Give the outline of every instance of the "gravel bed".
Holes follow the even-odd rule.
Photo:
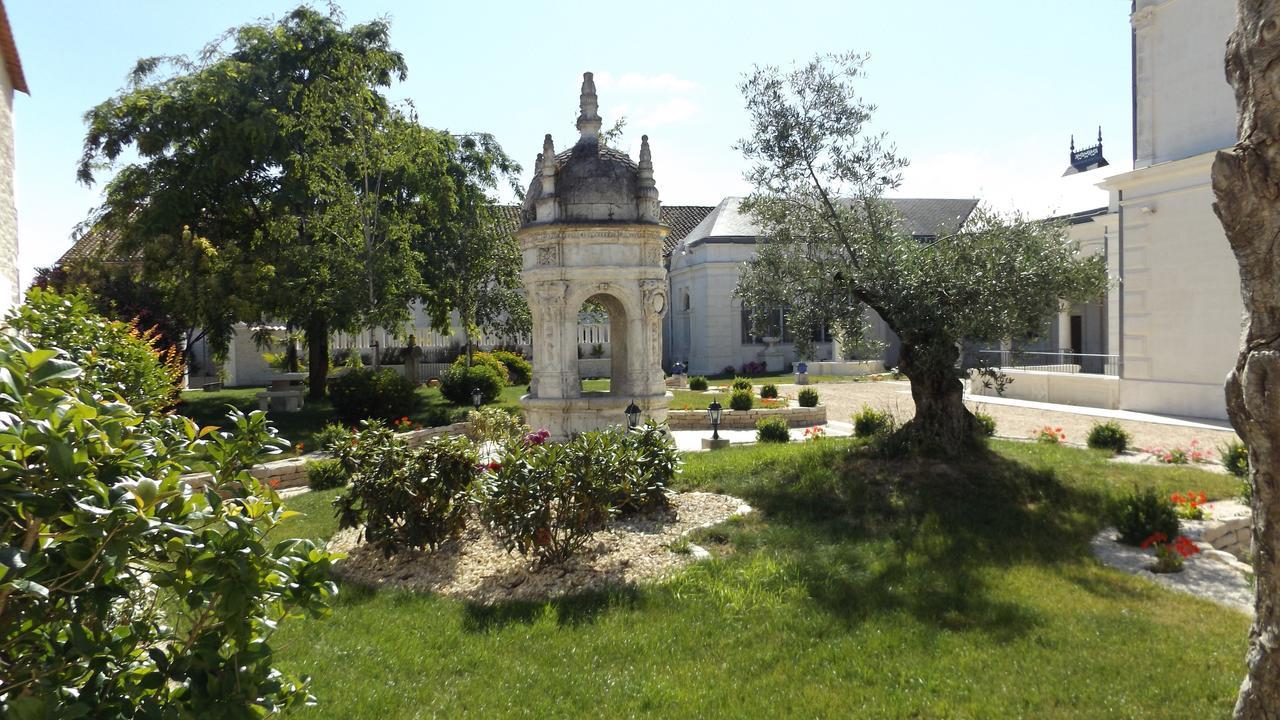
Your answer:
[[[1115,528],[1106,528],[1093,537],[1090,544],[1094,555],[1105,565],[1155,582],[1173,590],[1197,596],[1251,615],[1254,611],[1254,592],[1241,564],[1225,553],[1203,546],[1201,553],[1185,559],[1183,571],[1175,573],[1154,573],[1149,570],[1154,564],[1153,552],[1117,542]]]
[[[337,574],[344,579],[374,587],[392,587],[439,594],[485,605],[512,600],[538,600],[658,579],[707,554],[695,546],[680,554],[669,549],[671,544],[691,532],[752,511],[742,500],[727,495],[695,492],[672,495],[671,509],[657,513],[614,521],[592,536],[583,552],[566,562],[532,570],[529,560],[516,553],[507,553],[488,531],[473,521],[460,539],[431,552],[408,552],[389,558],[359,540],[360,529],[341,530],[331,540],[328,549],[348,555],[334,566]]]

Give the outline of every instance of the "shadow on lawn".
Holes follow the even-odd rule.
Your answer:
[[[517,601],[486,605],[470,603],[465,605],[462,626],[465,631],[480,633],[496,630],[514,624],[530,624],[551,613],[559,626],[575,627],[590,624],[607,612],[615,610],[634,610],[641,602],[640,591],[633,587],[625,586],[607,591],[585,593],[547,601]]]
[[[1047,565],[1077,562],[1086,556],[1101,498],[1063,484],[1053,472],[1027,466],[990,451],[961,461],[946,463],[924,459],[882,460],[871,457],[865,448],[845,445],[819,451],[816,458],[791,458],[728,490],[740,493],[761,510],[770,525],[754,539],[749,525],[732,537],[733,544],[747,550],[755,546],[789,560],[791,580],[800,584],[806,597],[849,626],[878,615],[906,613],[922,623],[942,629],[984,632],[1002,643],[1016,639],[1041,624],[1038,614],[991,585],[992,570],[1023,564]]]

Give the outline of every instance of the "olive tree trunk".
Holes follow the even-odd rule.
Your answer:
[[[1254,562],[1256,577],[1255,618],[1250,632],[1247,669],[1234,712],[1235,718],[1280,718],[1280,557],[1280,466],[1280,337],[1280,209],[1280,55],[1280,0],[1238,0],[1238,25],[1228,41],[1226,57],[1227,78],[1235,90],[1238,112],[1238,144],[1231,150],[1218,153],[1212,170],[1214,206],[1239,265],[1245,324],[1239,356],[1226,382],[1226,404],[1232,424],[1248,446],[1252,486]]]
[[[899,370],[909,378],[916,416],[901,430],[911,434],[913,441],[923,448],[947,455],[960,453],[972,448],[976,440],[974,417],[963,404],[963,384],[955,368],[960,352],[951,341],[922,342],[910,341],[904,338],[900,351]]]

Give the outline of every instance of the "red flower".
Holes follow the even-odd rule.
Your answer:
[[[1167,541],[1167,535],[1162,532],[1155,532],[1139,544],[1142,549],[1146,549],[1155,544],[1160,544]]]
[[[501,469],[501,463],[495,460],[496,461],[490,461],[486,466],[488,470],[492,471],[496,471]]]

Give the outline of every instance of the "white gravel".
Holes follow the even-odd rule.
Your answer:
[[[1175,573],[1153,573],[1149,569],[1154,563],[1153,552],[1117,542],[1115,528],[1106,528],[1092,539],[1091,548],[1095,556],[1107,566],[1140,576],[1174,590],[1198,596],[1252,615],[1254,610],[1254,591],[1244,573],[1237,566],[1227,560],[1231,557],[1217,551],[1204,551],[1185,559],[1183,571]]]
[[[486,605],[502,601],[542,599],[658,579],[708,554],[696,545],[689,545],[686,552],[673,552],[670,545],[691,532],[752,511],[738,498],[720,494],[693,492],[672,495],[672,509],[658,514],[615,521],[593,535],[583,552],[563,563],[532,570],[528,558],[504,551],[492,535],[473,521],[458,542],[451,542],[433,552],[408,552],[389,558],[359,540],[359,529],[342,530],[330,540],[329,550],[348,554],[334,566],[338,576],[361,584],[378,587],[395,587],[440,594]]]

